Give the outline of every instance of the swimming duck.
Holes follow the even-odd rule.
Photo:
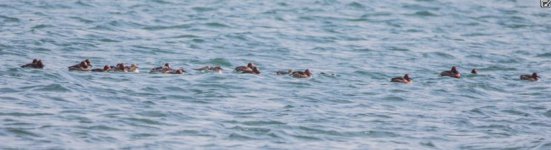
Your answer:
[[[260,74],[260,72],[256,66],[254,66],[253,65],[252,70],[245,70],[240,73],[256,74]]]
[[[44,65],[41,60],[33,59],[32,63],[27,64],[20,66],[23,68],[32,68],[41,69],[45,66]]]
[[[98,68],[90,70],[93,72],[107,72],[111,70],[112,68],[110,66],[106,65],[102,68]]]
[[[220,73],[224,70],[218,65],[214,67],[210,66],[207,66],[199,68],[195,68],[194,70],[203,71],[215,72]]]
[[[182,74],[186,72],[183,68],[179,68],[179,69],[172,70],[166,73],[171,74]]]
[[[113,69],[113,71],[118,72],[128,72],[127,68],[125,67],[123,63],[120,63],[116,65]]]
[[[139,73],[139,68],[136,64],[132,64],[128,67],[127,65],[125,68],[126,71],[129,72]]]
[[[539,76],[538,75],[538,74],[534,72],[534,74],[533,72],[530,76],[529,74],[521,75],[520,78],[522,80],[536,81],[541,77]]]
[[[288,71],[278,71],[277,70],[276,75],[287,75],[292,73],[294,71],[291,69],[286,70]]]
[[[395,77],[391,79],[391,82],[395,82],[406,83],[411,83],[412,81],[412,79],[408,76],[410,75],[406,74],[402,77]]]
[[[252,72],[253,69],[252,68],[256,66],[251,63],[248,63],[247,66],[239,66],[234,69],[236,70],[234,71],[243,73],[248,72]]]
[[[150,73],[167,73],[171,71],[172,71],[172,69],[168,63],[165,63],[163,66],[154,68],[151,69]]]
[[[309,69],[306,69],[306,70],[302,72],[303,71],[295,71],[291,73],[292,77],[297,78],[308,78],[312,76],[312,74]]]
[[[447,76],[455,78],[460,78],[461,76],[461,75],[457,70],[455,66],[453,66],[450,71],[445,71],[441,72],[440,76],[441,75],[442,76]]]
[[[68,70],[71,71],[90,71],[92,68],[91,62],[87,59],[83,61],[78,64],[68,67]]]
[[[476,69],[472,69],[471,74],[478,74],[478,70]]]

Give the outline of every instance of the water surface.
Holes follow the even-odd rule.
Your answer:
[[[56,149],[60,148],[79,149],[85,148],[104,149],[114,148],[173,149],[199,148],[204,149],[490,149],[551,149],[551,56],[550,43],[551,9],[541,9],[536,1],[515,1],[439,0],[363,1],[357,0],[267,1],[209,0],[201,1],[155,0],[130,1],[60,0],[47,1],[21,0],[0,3],[0,125],[0,148]],[[123,62],[139,64],[143,72],[138,74],[68,72],[67,67],[88,57],[96,67]],[[185,76],[142,73],[167,62],[190,71]],[[275,70],[310,68],[315,73],[312,79],[299,79],[274,75]],[[263,73],[259,76],[231,73],[232,68],[249,62],[257,64]],[[438,73],[455,65],[465,74],[461,79],[439,77]],[[220,64],[226,71],[222,74],[194,72],[191,68]],[[41,58],[47,66],[42,70],[21,69],[17,66],[30,62],[34,58]],[[412,75],[415,83],[407,85],[390,83],[389,78],[406,74]],[[519,74],[539,72],[543,80],[536,82],[526,82],[518,80]],[[474,76],[466,74],[473,68],[478,68],[481,75]]]

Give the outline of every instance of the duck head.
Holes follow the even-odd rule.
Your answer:
[[[88,66],[86,62],[84,61],[82,61],[79,65],[79,67],[83,68],[87,68]]]
[[[247,67],[251,68],[255,67],[255,65],[249,62],[247,65]]]
[[[472,69],[471,73],[474,74],[478,74],[478,71],[476,69]]]
[[[452,65],[451,71],[452,73],[457,74],[459,73],[454,65],[453,67]]]
[[[135,64],[131,64],[130,68],[133,69],[135,69],[140,68]]]
[[[540,78],[540,76],[538,76],[538,74],[534,72],[532,75],[532,78],[536,79],[536,80]]]
[[[257,67],[252,67],[253,72],[256,74],[260,74],[260,72]]]
[[[308,76],[312,76],[312,74],[310,70],[308,69],[307,69],[303,72]]]
[[[413,79],[409,77],[409,74],[405,74],[403,78],[408,81],[408,82],[412,80]]]
[[[39,68],[43,68],[44,66],[44,65],[41,60],[37,60],[36,64]]]
[[[163,67],[167,68],[171,68],[170,67],[169,63],[165,63]]]
[[[86,65],[91,67],[92,65],[89,59],[85,59],[84,61],[86,64]]]
[[[37,59],[33,59],[32,64],[36,64],[38,60]]]
[[[124,64],[122,63],[120,63],[116,65],[117,69],[122,70],[124,70]]]
[[[112,68],[108,65],[105,65],[103,69],[105,71],[107,71],[111,69]]]
[[[461,75],[458,71],[454,65],[451,69],[451,73],[452,72],[454,77],[456,78],[460,78],[461,76]]]

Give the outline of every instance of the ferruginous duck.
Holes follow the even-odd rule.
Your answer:
[[[41,69],[45,66],[44,65],[41,60],[33,59],[32,63],[27,64],[20,66],[23,68],[30,68]]]
[[[408,74],[406,74],[402,77],[395,77],[391,79],[391,82],[408,83],[411,83],[412,82],[412,78],[410,78]]]
[[[520,78],[522,80],[535,81],[539,80],[540,76],[536,73],[535,72],[530,75],[530,74],[521,75]]]
[[[446,76],[456,78],[460,78],[461,76],[461,75],[457,70],[455,66],[453,66],[450,71],[445,71],[441,72],[440,76],[441,75],[442,76]]]
[[[125,66],[125,70],[128,72],[139,73],[139,68],[136,64],[132,64],[128,67],[129,66]]]
[[[78,64],[68,67],[68,70],[71,71],[91,71],[92,67],[91,62],[87,59],[83,61]]]
[[[312,74],[310,70],[308,69],[304,70],[306,71],[295,71],[291,73],[291,76],[295,78],[308,78],[312,76]]]
[[[118,72],[128,72],[126,68],[123,63],[118,63],[115,67],[114,69],[113,67],[113,71]]]
[[[254,67],[256,66],[251,63],[248,63],[247,66],[239,66],[234,69],[236,70],[234,71],[243,73],[248,72],[252,72],[253,67]]]
[[[160,67],[156,67],[151,69],[150,73],[168,73],[172,71],[173,70],[168,63],[165,63],[164,65]]]

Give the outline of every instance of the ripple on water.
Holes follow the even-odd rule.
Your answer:
[[[404,47],[403,47],[392,46],[388,47],[385,49],[395,51],[404,52],[411,51],[409,49]]]
[[[71,92],[71,90],[67,88],[60,84],[51,84],[44,86],[35,90],[40,91],[57,92]]]
[[[0,93],[14,93],[19,91],[11,88],[6,88],[8,87],[4,88],[0,88]]]
[[[385,101],[390,101],[399,102],[406,101],[403,97],[395,96],[387,96],[381,99]]]
[[[207,63],[214,65],[218,65],[226,67],[229,67],[233,66],[231,62],[228,59],[224,58],[212,58],[214,59],[209,59]]]
[[[151,119],[143,118],[137,118],[131,117],[133,118],[123,118],[124,122],[131,124],[129,125],[138,126],[152,128],[158,128],[160,126],[165,126],[170,124],[166,124],[166,123]]]
[[[537,57],[550,58],[551,58],[551,52],[547,52],[549,53],[538,54]]]
[[[454,59],[457,58],[452,55],[444,52],[429,52],[427,53],[423,53],[423,57],[433,59]]]
[[[258,126],[275,125],[285,125],[286,123],[278,121],[270,120],[259,120],[257,121],[247,121],[241,122],[241,124],[253,126]]]
[[[6,128],[6,132],[7,130],[8,132],[16,135],[16,136],[27,137],[32,137],[30,138],[37,137],[42,137],[41,135],[32,131],[29,131],[32,129],[16,128]]]
[[[267,128],[253,127],[248,127],[236,126],[228,129],[240,131],[242,132],[251,133],[255,135],[266,135],[271,132],[271,129]]]
[[[209,22],[211,23],[207,23],[204,25],[211,27],[220,28],[224,28],[231,27],[227,25],[222,23],[216,22]]]
[[[21,117],[26,116],[24,117],[29,116],[43,116],[52,115],[54,114],[46,113],[24,113],[18,112],[4,113],[0,112],[0,116],[8,116]]]
[[[543,115],[549,118],[551,118],[551,110],[546,111],[548,112],[543,113]]]
[[[192,7],[192,10],[199,12],[206,12],[216,10],[215,8],[209,7]]]
[[[502,112],[508,113],[510,114],[519,116],[524,117],[528,117],[531,115],[525,112],[520,111],[518,110],[508,109],[506,110],[502,110]]]
[[[0,96],[0,99],[5,100],[19,100],[19,98],[6,96]]]
[[[231,133],[228,137],[228,139],[233,140],[254,140],[255,138],[248,136],[243,135],[241,134],[235,133]]]
[[[0,15],[0,20],[3,20],[1,21],[0,21],[2,24],[5,23],[17,22],[21,21],[17,18],[11,17]]]
[[[104,131],[120,131],[121,129],[116,128],[112,126],[104,125],[94,125],[90,126],[80,127],[80,128],[89,130]]]
[[[53,27],[52,25],[40,24],[41,25],[36,25],[32,27],[31,26],[31,30],[40,30],[41,29]]]
[[[148,26],[143,28],[143,29],[153,31],[161,30],[165,30],[182,29],[187,29],[193,26],[190,24],[179,24],[181,25],[177,25],[161,26]]]
[[[438,15],[430,11],[426,11],[427,10],[423,11],[417,11],[412,15],[414,16],[427,17],[431,17],[438,16]]]
[[[359,9],[365,8],[365,6],[358,2],[353,2],[346,5],[348,5],[348,6]]]

